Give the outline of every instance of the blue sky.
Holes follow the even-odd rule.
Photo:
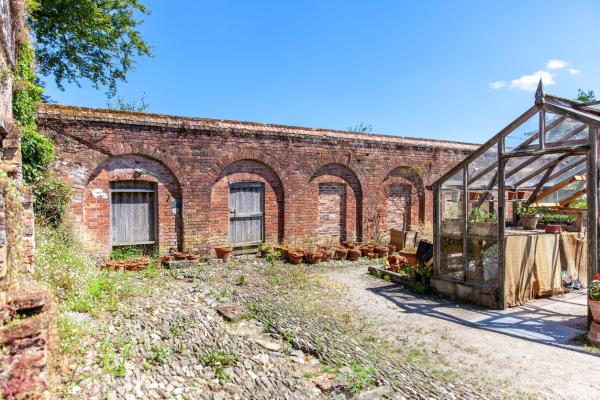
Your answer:
[[[535,84],[543,75],[547,92],[566,97],[575,97],[578,88],[600,90],[600,1],[354,1],[350,0],[276,1],[176,1],[145,0],[145,4],[153,11],[140,28],[153,49],[154,57],[137,60],[136,68],[119,88],[119,94],[129,101],[145,94],[149,112],[339,129],[345,129],[363,122],[379,133],[475,142],[482,142],[498,131],[532,104]],[[57,90],[50,79],[46,79],[48,95],[58,103],[97,107],[106,107],[104,90],[96,91],[84,80],[81,87],[67,86],[64,92]]]

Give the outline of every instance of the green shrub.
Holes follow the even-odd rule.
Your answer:
[[[73,193],[73,189],[61,181],[48,175],[46,178],[35,183],[33,192],[34,196],[34,201],[33,206],[35,214],[39,221],[54,228],[58,227],[62,221],[67,207],[71,200]]]

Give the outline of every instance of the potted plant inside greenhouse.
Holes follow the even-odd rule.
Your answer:
[[[469,233],[475,235],[484,237],[497,236],[497,216],[479,207],[476,207],[471,210],[469,217]]]
[[[538,222],[540,218],[540,214],[536,208],[531,206],[529,202],[523,202],[520,207],[519,212],[521,223],[524,230],[535,230],[537,226]]]

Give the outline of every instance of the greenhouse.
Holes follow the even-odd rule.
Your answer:
[[[545,94],[541,81],[535,96],[535,104],[431,185],[434,195],[434,276],[431,283],[440,292],[489,307],[502,309],[518,305],[533,298],[550,296],[562,293],[565,286],[576,285],[587,286],[598,269],[598,144],[600,128],[600,102],[580,102]]]

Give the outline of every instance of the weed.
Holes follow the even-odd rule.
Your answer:
[[[83,353],[83,348],[81,346],[81,339],[88,333],[84,323],[75,321],[66,316],[59,316],[57,320],[57,331],[59,339],[59,350],[61,354],[69,354],[75,351],[79,354]]]
[[[125,365],[124,361],[118,361],[118,356],[116,352],[113,347],[111,340],[107,338],[105,338],[100,341],[101,360],[101,364],[105,372],[107,372],[115,376],[120,377],[124,376],[126,371]]]
[[[410,287],[409,289],[413,292],[417,294],[422,295],[426,294],[428,290],[427,286],[420,282],[414,282]]]
[[[235,284],[238,286],[243,286],[247,284],[247,280],[245,275],[241,274],[243,275],[239,275],[237,279]]]
[[[152,365],[160,365],[164,364],[167,360],[170,353],[170,349],[166,346],[160,344],[158,345],[152,345],[150,348],[149,353],[146,357],[147,362]]]
[[[140,258],[143,256],[143,252],[141,246],[130,245],[132,246],[120,246],[113,248],[111,254],[111,258],[115,260],[123,260]]]
[[[285,333],[284,331],[283,337],[284,341],[291,345],[293,342],[295,336],[293,332],[294,331],[288,330]]]
[[[350,364],[351,372],[346,373],[342,374],[348,381],[348,388],[351,393],[357,394],[365,390],[372,385],[374,381],[373,377],[375,372],[375,368],[368,366],[364,366],[360,364],[356,363]]]
[[[200,356],[199,358],[205,366],[210,366],[214,371],[216,376],[220,382],[225,382],[230,378],[225,371],[225,369],[232,366],[239,360],[239,356],[235,354],[226,352],[222,350],[216,348],[212,348],[205,354]]]

